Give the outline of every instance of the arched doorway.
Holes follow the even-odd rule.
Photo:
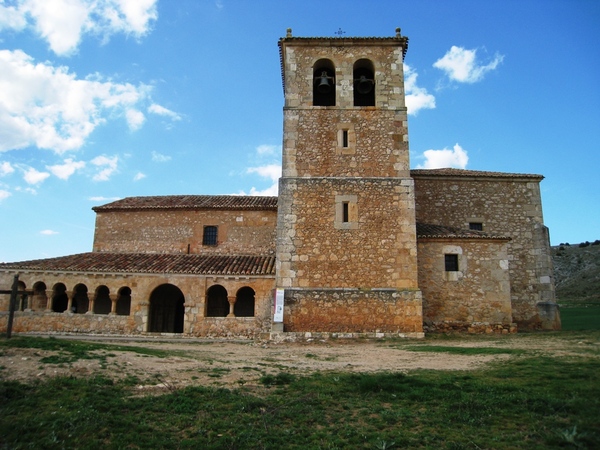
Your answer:
[[[228,295],[227,291],[223,286],[219,285],[212,285],[207,291],[207,298],[206,317],[226,317],[229,313],[230,308],[228,300]]]
[[[154,289],[150,297],[148,332],[155,332],[183,333],[184,323],[184,296],[181,290],[176,286],[169,284],[163,284]]]
[[[74,313],[80,314],[84,314],[88,312],[89,308],[88,287],[84,284],[80,283],[75,286],[73,290],[72,305],[72,309]]]

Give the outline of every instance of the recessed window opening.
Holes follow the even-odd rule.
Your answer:
[[[335,106],[336,102],[335,66],[334,66],[333,62],[327,59],[321,59],[315,63],[313,71],[313,106]]]
[[[469,224],[469,228],[470,230],[483,231],[483,223],[479,222],[470,222]]]
[[[445,254],[445,271],[448,272],[455,272],[459,271],[458,259],[458,255],[456,254]]]
[[[342,147],[347,148],[348,148],[349,144],[348,137],[348,130],[342,130]]]
[[[375,83],[374,72],[375,74],[373,63],[367,59],[359,59],[354,65],[353,70],[354,106],[375,106]]]
[[[217,226],[206,226],[204,227],[203,238],[203,245],[210,246],[216,246],[218,241],[217,240],[218,230]]]
[[[349,202],[343,202],[342,207],[342,222],[344,223],[348,223],[349,221]]]

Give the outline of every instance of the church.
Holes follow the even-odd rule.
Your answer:
[[[433,332],[497,333],[560,329],[560,319],[555,293],[548,230],[543,221],[540,187],[542,175],[447,169],[410,169],[408,128],[402,65],[409,43],[398,28],[392,37],[294,37],[290,29],[279,44],[284,93],[282,167],[278,197],[181,195],[124,198],[92,209],[97,214],[92,252],[46,259],[0,264],[0,285],[5,292],[18,274],[19,291],[13,325],[14,332],[89,333],[131,335],[175,334],[185,336],[230,338],[331,337],[420,337]],[[0,331],[6,331],[10,295],[0,293]]]

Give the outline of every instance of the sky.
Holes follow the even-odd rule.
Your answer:
[[[0,0],[0,262],[23,261],[92,251],[95,215],[91,208],[128,196],[225,194],[276,195],[281,162],[283,92],[277,43],[290,27],[295,37],[336,36],[391,37],[398,26],[410,40],[405,65],[411,168],[445,167],[545,175],[541,185],[545,224],[549,227],[552,245],[600,240],[600,0],[393,0],[389,1],[177,0]]]

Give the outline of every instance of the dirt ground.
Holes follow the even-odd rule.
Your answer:
[[[508,336],[468,336],[463,339],[389,340],[366,340],[336,339],[283,343],[244,341],[214,341],[174,338],[127,338],[88,336],[53,336],[58,338],[82,340],[104,344],[159,349],[170,353],[167,357],[150,356],[128,351],[99,350],[99,359],[80,359],[70,363],[54,364],[39,360],[57,353],[38,349],[6,348],[0,351],[0,378],[28,381],[62,375],[84,377],[100,374],[116,379],[134,376],[140,381],[136,388],[143,392],[178,388],[190,385],[233,387],[247,387],[258,386],[262,375],[284,372],[297,375],[304,375],[316,372],[361,372],[394,371],[406,372],[417,369],[450,370],[471,370],[496,361],[517,357],[512,353],[463,355],[454,353],[415,351],[415,347],[426,345],[449,347],[489,347],[526,350],[528,354],[570,355],[587,354],[592,350],[599,351],[600,343],[595,339],[575,338],[565,339],[557,335],[519,334]]]

